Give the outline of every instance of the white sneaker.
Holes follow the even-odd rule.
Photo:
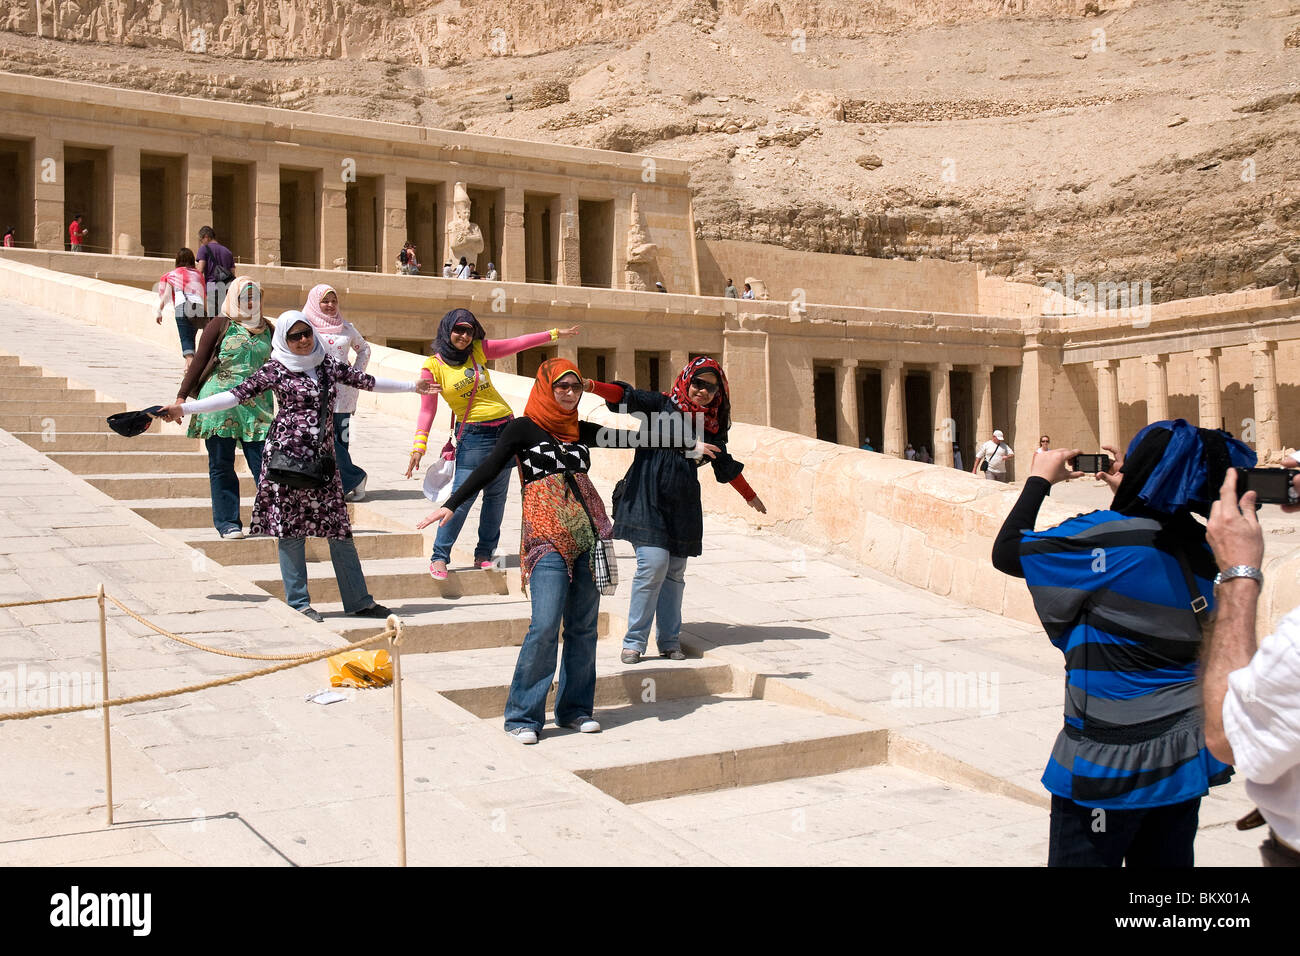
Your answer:
[[[345,500],[353,502],[362,502],[365,498],[365,494],[367,479],[363,477],[363,480],[351,491],[345,495]]]
[[[512,736],[522,744],[536,744],[539,738],[537,732],[527,727],[507,731],[508,735]]]
[[[594,719],[590,717],[581,717],[563,725],[565,728],[575,730],[581,733],[599,733],[601,730],[600,724]]]
[[[221,538],[226,540],[243,539],[245,536],[244,532],[238,528],[233,528],[221,533]]]

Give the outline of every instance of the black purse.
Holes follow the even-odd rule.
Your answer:
[[[318,375],[321,397],[321,406],[318,420],[321,436],[321,445],[315,456],[308,458],[296,457],[277,447],[271,454],[265,467],[265,477],[269,480],[287,487],[312,490],[324,488],[335,477],[336,465],[332,450],[333,431],[329,417],[329,394],[332,383],[327,380],[322,365]]]

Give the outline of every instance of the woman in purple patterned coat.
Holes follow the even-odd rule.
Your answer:
[[[158,414],[178,422],[181,415],[227,409],[271,389],[275,392],[278,410],[266,443],[264,461],[269,461],[274,450],[282,450],[295,457],[314,458],[321,449],[332,455],[332,415],[337,385],[381,392],[434,392],[438,386],[425,380],[402,382],[376,378],[329,358],[306,317],[299,311],[287,311],[277,319],[270,360],[235,388],[201,400],[168,405]],[[250,534],[276,537],[286,602],[314,621],[323,619],[310,605],[305,556],[306,537],[327,538],[345,613],[367,617],[386,618],[391,611],[375,602],[368,592],[353,539],[338,471],[322,489],[293,488],[262,477],[253,507]],[[323,430],[320,414],[322,387],[328,390]],[[322,435],[331,440],[324,447]]]

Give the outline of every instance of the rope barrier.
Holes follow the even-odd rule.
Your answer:
[[[46,604],[67,602],[81,600],[95,600],[99,596],[96,594],[90,594],[67,597],[3,603],[0,603],[0,609]]]
[[[371,637],[342,647],[337,647],[317,652],[296,660],[227,677],[166,691],[122,697],[96,703],[57,708],[51,708],[10,713],[0,713],[0,722],[35,718],[118,706],[165,698],[228,684],[289,669],[367,646],[381,640],[386,640],[396,634],[390,629]]]

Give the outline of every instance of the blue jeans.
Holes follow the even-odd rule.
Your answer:
[[[479,518],[478,540],[475,550],[475,561],[492,560],[498,545],[512,468],[507,465],[483,490],[483,504]],[[465,427],[457,453],[452,488],[454,494],[479,464],[489,457],[504,426],[488,426],[471,422]],[[431,560],[449,561],[453,547],[478,495],[474,495],[454,512],[452,518],[438,529]]]
[[[623,649],[632,649],[644,654],[647,649],[651,623],[657,618],[656,644],[662,654],[679,648],[685,571],[688,558],[672,556],[667,549],[638,545],[635,549],[637,561],[628,613],[628,630],[623,641]]]
[[[175,310],[175,318],[181,345],[183,356],[190,356],[195,353],[197,330],[185,313],[185,306],[177,306]]]
[[[338,539],[328,538],[330,554],[345,612],[350,614],[376,604],[368,591],[353,538]],[[278,543],[278,557],[287,603],[297,611],[310,607],[305,549],[305,538],[279,538]]]
[[[1108,809],[1101,812],[1053,794],[1051,801],[1048,867],[1072,867],[1189,868],[1194,866],[1194,840],[1197,834],[1200,798],[1164,806],[1127,810]]]
[[[561,622],[564,627],[563,646],[555,708],[555,723],[562,725],[593,714],[596,678],[595,656],[598,633],[599,593],[591,576],[587,553],[575,560],[572,582],[560,554],[551,552],[544,555],[534,567],[530,580],[532,614],[529,628],[520,651],[505,710],[505,729],[527,728],[540,731],[544,722],[547,696],[556,670],[557,646]]]
[[[336,462],[345,494],[355,489],[367,476],[366,472],[354,464],[350,456],[349,446],[350,440],[349,432],[351,413],[337,413],[333,414],[334,430],[334,445]]]
[[[235,459],[237,439],[213,436],[205,439],[209,460],[209,474],[214,528],[220,533],[235,529],[242,529],[239,506],[239,481],[235,471]],[[244,456],[255,482],[260,482],[264,445],[265,441],[241,442]]]

